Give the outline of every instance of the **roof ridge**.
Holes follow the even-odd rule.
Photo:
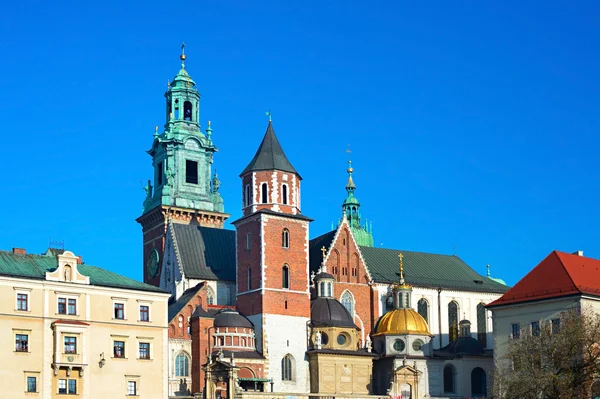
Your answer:
[[[562,266],[570,280],[574,288],[575,287],[580,293],[584,293],[579,288],[574,279],[569,268],[565,264],[563,260],[559,254],[559,251],[555,250],[551,252],[551,256],[553,254],[557,257],[559,261],[561,266]]]

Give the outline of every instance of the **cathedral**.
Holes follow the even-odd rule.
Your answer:
[[[166,90],[166,122],[162,130],[156,129],[149,151],[155,176],[148,181],[142,215],[136,220],[142,225],[144,281],[171,293],[169,305],[169,395],[173,397],[242,398],[246,393],[273,392],[290,396],[314,394],[367,396],[376,395],[398,398],[453,397],[487,397],[493,363],[492,322],[485,305],[499,298],[508,288],[501,280],[479,274],[457,256],[375,247],[372,227],[363,220],[351,163],[347,165],[348,180],[340,185],[342,212],[330,216],[340,220],[333,230],[314,235],[309,231],[310,217],[302,213],[302,187],[302,177],[285,154],[270,119],[255,155],[247,154],[248,164],[240,164],[241,217],[233,222],[233,231],[224,227],[228,218],[218,176],[211,171],[216,150],[209,121],[203,131],[200,122],[200,92],[185,67],[186,55],[182,52],[180,69]]]

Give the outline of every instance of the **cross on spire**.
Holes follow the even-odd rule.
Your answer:
[[[322,255],[323,260],[325,260],[327,250],[325,246],[324,245],[321,249]]]
[[[185,44],[186,43],[182,42],[181,49],[181,53],[180,58],[182,62],[182,68],[186,67],[184,61],[186,60],[185,49]]]
[[[265,113],[266,117],[267,115],[269,119],[268,119],[270,123],[272,120],[272,115],[271,110],[267,111]]]

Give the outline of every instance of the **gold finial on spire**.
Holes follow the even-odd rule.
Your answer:
[[[181,65],[182,69],[185,68],[185,62],[186,58],[185,51],[185,43],[182,42],[181,51],[180,59],[181,61]]]
[[[353,170],[351,160],[351,155],[350,157],[351,151],[350,144],[348,144],[348,147],[346,151],[348,154],[348,167],[347,171],[349,174],[353,173]]]
[[[207,123],[209,128],[211,125],[211,121],[209,120]]]
[[[169,78],[168,80],[167,87],[170,88],[171,87],[170,80]]]
[[[325,260],[327,250],[326,247],[323,246],[321,249],[322,255],[322,259]]]
[[[401,280],[404,280],[403,269],[403,254],[401,253],[398,255],[399,259],[400,272],[400,276],[401,284],[403,281]]]

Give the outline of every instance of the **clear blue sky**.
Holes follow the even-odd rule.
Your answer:
[[[584,250],[587,256],[600,257],[599,174],[599,6],[597,2],[456,2],[276,1],[233,1],[135,2],[110,0],[101,2],[11,2],[0,15],[1,52],[0,74],[3,159],[2,188],[3,228],[0,232],[0,248],[25,247],[30,252],[43,253],[50,238],[64,240],[66,248],[82,256],[86,262],[141,279],[141,229],[134,219],[140,215],[144,193],[140,184],[152,176],[151,160],[145,151],[151,147],[154,125],[164,125],[164,94],[167,83],[178,71],[180,43],[187,42],[187,68],[202,92],[201,121],[212,120],[214,141],[220,150],[215,159],[230,220],[240,217],[241,193],[238,175],[251,159],[266,129],[265,110],[272,109],[275,130],[291,162],[303,176],[303,212],[312,218],[311,238],[326,232],[339,216],[345,194],[347,145],[351,143],[357,193],[365,217],[373,222],[376,244],[391,248],[457,254],[482,274],[489,262],[493,275],[513,284],[552,250]]]

